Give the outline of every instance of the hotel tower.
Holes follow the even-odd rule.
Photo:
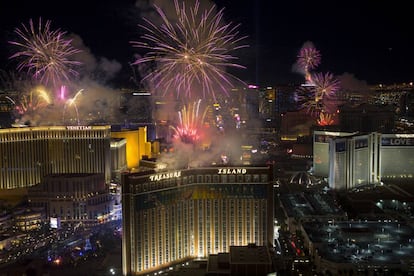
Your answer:
[[[263,245],[267,246],[273,243],[273,206],[272,171],[271,167],[206,167],[172,171],[127,173],[122,175],[123,229],[123,275],[139,275],[149,273],[183,261],[199,257],[206,258],[210,254],[216,254],[222,252],[229,252],[230,246],[241,246],[250,244]]]
[[[51,174],[80,173],[99,173],[104,174],[106,184],[110,182],[111,174],[111,167],[110,147],[111,131],[110,126],[44,126],[40,127],[32,127],[0,129],[0,190],[5,189],[26,188],[37,184],[41,182],[44,176]]]

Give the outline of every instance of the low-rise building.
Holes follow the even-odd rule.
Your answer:
[[[53,174],[45,177],[43,182],[28,189],[28,196],[29,206],[38,207],[43,207],[46,215],[46,219],[53,217],[58,217],[62,223],[77,223],[81,222],[91,224],[104,222],[110,219],[111,212],[114,207],[114,196],[110,194],[109,189],[105,184],[104,174]]]

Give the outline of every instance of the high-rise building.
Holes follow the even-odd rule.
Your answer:
[[[379,144],[379,133],[371,133],[364,135],[355,135],[351,137],[334,138],[330,139],[329,148],[329,186],[334,189],[351,189],[355,187],[372,184],[378,184],[380,181]]]
[[[112,180],[116,182],[116,183],[120,183],[120,176],[122,172],[127,170],[126,144],[127,140],[123,138],[112,138],[111,141],[111,164],[112,176]]]
[[[378,184],[382,181],[384,182],[399,181],[406,181],[414,178],[413,168],[414,164],[414,134],[410,133],[380,133],[374,132],[362,134],[357,132],[353,133],[345,132],[321,131],[314,131],[313,154],[313,167],[314,175],[328,178],[330,187],[337,190],[346,189],[351,189],[360,186],[372,184]]]
[[[329,156],[330,158],[329,152],[330,148],[329,145],[331,138],[337,138],[355,135],[357,132],[352,133],[348,132],[333,131],[315,130],[313,133],[313,170],[315,175],[322,177],[329,177],[330,161]]]
[[[44,126],[40,127],[32,127],[0,129],[0,190],[5,189],[26,188],[32,186],[41,182],[43,177],[50,174],[75,173],[103,173],[105,177],[105,183],[109,183],[111,178],[111,170],[110,147],[111,131],[110,126]]]
[[[380,173],[382,181],[399,180],[412,180],[414,177],[414,133],[401,133],[399,134],[381,134],[380,139],[379,155],[380,165]]]
[[[160,269],[182,261],[198,257],[205,258],[210,254],[216,254],[222,252],[229,252],[231,246],[243,246],[253,243],[259,246],[273,245],[273,177],[271,167],[202,167],[182,170],[157,172],[151,171],[132,173],[122,174],[123,229],[123,275],[138,275]]]
[[[128,169],[139,168],[139,163],[143,156],[151,157],[151,143],[147,141],[147,127],[140,127],[133,129],[128,129],[112,130],[111,135],[112,138],[125,139],[126,141],[126,155],[127,165]]]
[[[343,105],[340,109],[339,115],[340,127],[342,131],[355,132],[353,131],[367,132],[371,132],[375,131],[382,132],[392,132],[395,126],[394,119],[395,121],[395,113],[393,107],[370,105],[365,103],[358,105]]]

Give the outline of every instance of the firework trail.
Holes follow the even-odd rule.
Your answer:
[[[312,46],[305,46],[303,47],[302,47],[299,53],[297,63],[298,61],[299,66],[304,70],[305,74],[305,78],[308,83],[312,83],[312,77],[310,73],[310,70],[314,69],[320,64],[321,60],[321,55],[319,51],[315,48]]]
[[[200,116],[200,108],[201,100],[199,100],[188,107],[184,106],[181,111],[178,112],[179,118],[179,125],[176,127],[171,126],[175,133],[173,136],[174,138],[179,140],[184,143],[190,144],[194,144],[201,139],[201,135],[200,131],[204,121],[204,119],[208,109],[206,108]]]
[[[82,89],[78,91],[73,98],[67,99],[64,106],[63,115],[63,122],[65,122],[65,114],[68,107],[73,107],[76,113],[76,119],[78,126],[80,123],[79,119],[79,115],[78,108],[76,102],[77,98],[82,94],[83,90],[84,89]]]
[[[143,77],[142,82],[150,83],[158,91],[162,91],[163,95],[174,92],[177,96],[192,97],[195,90],[202,93],[202,98],[209,96],[216,98],[216,92],[222,92],[227,95],[229,88],[233,87],[235,83],[243,83],[240,79],[226,72],[226,67],[241,68],[246,68],[234,62],[237,58],[230,54],[234,51],[247,46],[240,44],[245,37],[238,37],[238,25],[226,24],[223,18],[223,9],[216,13],[214,4],[209,10],[199,11],[200,2],[197,0],[194,6],[188,9],[183,2],[182,6],[175,0],[175,11],[178,18],[177,21],[170,21],[162,9],[155,5],[155,9],[162,21],[161,26],[157,26],[151,21],[144,19],[146,24],[141,26],[146,33],[140,38],[144,41],[131,41],[132,46],[148,51],[143,57],[137,59],[133,64],[143,66],[150,64],[155,65],[154,69]]]
[[[31,18],[28,26],[22,24],[22,28],[15,28],[15,32],[18,37],[18,41],[9,41],[9,43],[17,47],[18,51],[9,58],[18,60],[17,70],[22,71],[27,71],[35,79],[45,86],[50,86],[57,87],[61,81],[69,81],[71,76],[77,76],[76,66],[80,65],[80,62],[72,60],[69,57],[81,51],[71,46],[72,39],[65,39],[66,32],[51,29],[51,21],[47,21],[43,24],[40,18],[37,27]]]
[[[10,101],[13,105],[16,105],[16,102],[9,96],[3,96]]]

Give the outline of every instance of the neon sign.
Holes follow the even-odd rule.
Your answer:
[[[66,126],[67,130],[90,130],[93,128],[90,126]]]
[[[181,171],[173,171],[175,172],[159,173],[161,174],[150,175],[149,177],[150,181],[158,181],[166,179],[176,178],[181,177]]]
[[[247,173],[247,169],[243,168],[219,168],[217,173],[220,174],[245,174]]]

